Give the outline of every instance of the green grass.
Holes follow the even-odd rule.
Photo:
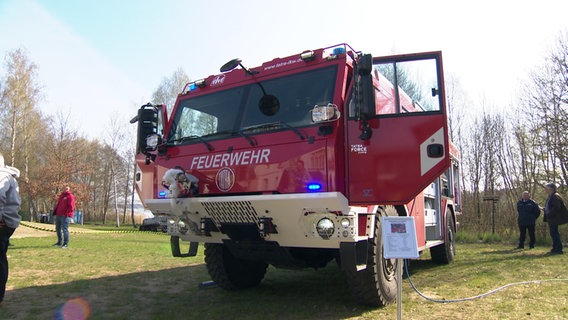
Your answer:
[[[195,258],[172,258],[170,251],[168,237],[160,233],[131,232],[127,233],[90,233],[72,234],[69,250],[51,247],[55,237],[35,237],[12,239],[14,246],[9,249],[10,275],[5,303],[0,309],[0,319],[52,319],[60,306],[73,298],[82,297],[90,306],[92,319],[372,319],[396,317],[396,303],[381,309],[360,306],[351,297],[342,273],[334,262],[320,270],[293,271],[270,268],[260,286],[251,290],[231,292],[216,288],[199,289],[199,283],[210,280],[203,262],[202,247]],[[513,250],[510,244],[458,243],[455,263],[445,266],[432,264],[426,251],[421,259],[410,262],[411,279],[425,295],[440,299],[452,299],[480,294],[509,283],[532,280],[567,278],[568,255],[547,257],[548,246],[524,251]],[[405,278],[403,285],[403,318],[408,319],[565,319],[568,314],[567,282],[546,282],[539,284],[514,286],[478,300],[456,303],[442,304],[426,301],[415,293]]]
[[[121,224],[120,227],[116,227],[116,223],[114,221],[110,221],[112,222],[106,224],[96,223],[86,223],[82,225],[80,224],[73,224],[72,226],[74,227],[86,229],[100,230],[107,231],[112,231],[121,230],[125,231],[138,230],[139,228],[139,224],[135,229],[132,224]]]

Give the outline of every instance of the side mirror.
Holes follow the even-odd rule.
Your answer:
[[[372,55],[368,54],[366,54],[361,56],[358,60],[358,74],[362,76],[371,74],[373,66],[372,59]]]
[[[226,63],[220,68],[220,72],[222,72],[224,73],[232,70],[238,66],[241,65],[242,61],[241,59],[237,58],[235,59],[233,59]]]
[[[375,106],[375,95],[373,81],[371,74],[361,75],[358,84],[357,92],[358,94],[359,114],[360,118],[365,120],[371,118],[376,115]]]
[[[151,151],[155,151],[163,139],[159,133],[159,113],[161,106],[157,106],[149,104],[145,104],[138,111],[138,123],[137,146],[137,153],[147,154]]]
[[[372,60],[372,56],[369,54],[365,54],[360,57],[357,64],[357,78],[355,90],[357,107],[360,119],[365,120],[370,118],[375,115],[375,95],[373,83],[372,72],[373,67]]]

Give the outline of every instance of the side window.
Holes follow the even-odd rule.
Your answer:
[[[437,69],[437,61],[433,59],[383,63],[378,63],[374,65],[374,75],[378,82],[375,99],[376,101],[376,111],[378,115],[398,113],[407,113],[433,111],[440,111],[441,107],[438,93],[440,86],[438,82]]]
[[[244,88],[235,88],[223,91],[200,96],[191,97],[180,101],[176,110],[175,116],[172,121],[171,129],[168,141],[173,142],[184,143],[198,137],[208,137],[215,138],[219,134],[223,133],[227,134],[233,131],[236,121],[240,116],[239,104],[240,104],[243,96]]]
[[[456,163],[452,163],[452,168],[451,166],[453,182],[452,189],[454,193],[454,203],[455,201],[457,207],[457,211],[461,211],[460,206],[461,208],[461,192],[460,179],[460,175],[459,177],[460,171],[458,166]]]
[[[178,118],[178,122],[176,128],[175,127],[174,139],[179,139],[184,137],[199,136],[203,136],[216,133],[218,120],[215,116],[201,111],[188,108],[184,108]]]
[[[194,124],[193,128],[195,135],[204,136],[217,133],[217,129],[218,119],[216,116],[203,112],[195,110],[194,113]]]
[[[440,178],[441,184],[442,195],[447,197],[451,197],[452,196],[452,192],[451,183],[452,185],[451,173],[449,169],[447,171],[442,174]]]

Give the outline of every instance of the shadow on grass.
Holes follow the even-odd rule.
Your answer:
[[[326,268],[319,270],[294,271],[269,268],[265,278],[258,288],[240,291],[227,291],[216,287],[200,289],[199,284],[210,279],[204,265],[176,268],[157,271],[141,272],[51,285],[30,287],[12,290],[7,293],[4,306],[0,309],[0,319],[53,319],[58,309],[65,302],[78,297],[84,298],[88,303],[91,313],[90,319],[321,319],[340,319],[359,316],[363,313],[374,309],[358,306],[348,291],[343,274],[336,265],[331,265]]]
[[[539,248],[529,249],[519,249],[515,248],[507,249],[502,249],[498,250],[488,249],[481,251],[480,254],[485,255],[500,255],[503,257],[499,258],[492,257],[492,261],[501,260],[515,259],[519,259],[523,260],[541,258],[545,257],[556,256],[557,255],[551,255],[548,249],[543,250],[540,246]]]

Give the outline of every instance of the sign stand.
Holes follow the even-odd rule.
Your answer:
[[[402,320],[402,276],[404,259],[415,259],[419,257],[414,217],[384,216],[382,219],[382,230],[383,254],[385,259],[397,259],[396,275],[397,287],[397,319]]]
[[[397,319],[400,320],[402,319],[402,275],[403,269],[404,259],[398,259],[397,262],[396,278],[397,284]]]

